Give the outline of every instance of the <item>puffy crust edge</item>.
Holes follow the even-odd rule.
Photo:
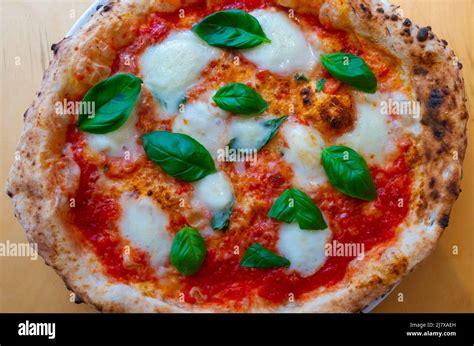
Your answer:
[[[252,307],[253,312],[279,311],[284,312],[356,312],[388,290],[432,252],[441,234],[448,224],[451,207],[459,193],[462,164],[467,144],[466,129],[468,115],[460,63],[444,41],[437,38],[429,28],[420,28],[398,14],[395,7],[384,1],[356,0],[281,0],[282,5],[306,11],[320,11],[321,21],[331,21],[333,26],[356,31],[399,57],[412,80],[416,96],[422,107],[421,120],[422,130],[415,143],[419,165],[414,172],[414,197],[410,202],[410,215],[399,228],[397,237],[388,247],[382,245],[371,250],[364,261],[352,264],[345,279],[324,292],[311,292],[302,303],[271,309],[262,304]],[[85,302],[103,311],[120,312],[232,311],[228,309],[205,309],[193,306],[179,306],[143,295],[138,289],[119,283],[110,282],[102,272],[95,255],[83,249],[70,233],[65,231],[65,213],[68,203],[66,194],[55,187],[62,183],[66,191],[74,191],[74,178],[78,173],[72,162],[64,162],[63,151],[67,128],[72,118],[54,113],[54,103],[65,98],[72,99],[80,97],[89,87],[108,76],[116,52],[112,47],[121,47],[132,40],[132,28],[153,11],[170,11],[185,5],[186,0],[128,1],[116,0],[101,8],[76,35],[65,39],[52,47],[56,54],[45,75],[35,101],[25,113],[25,124],[17,149],[21,159],[15,161],[7,182],[7,193],[12,199],[16,215],[26,232],[29,242],[37,242],[40,254],[48,265],[52,266],[64,280],[68,288],[72,290]],[[92,72],[80,83],[74,76],[87,65],[92,66]],[[104,44],[109,39],[113,39],[113,45]]]

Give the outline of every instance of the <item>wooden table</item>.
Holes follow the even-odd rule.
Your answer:
[[[72,25],[93,1],[89,0],[0,0],[1,52],[0,56],[1,90],[0,141],[1,145],[0,168],[0,181],[3,185],[14,157],[15,148],[23,123],[22,114],[30,104],[40,84],[41,78],[51,56],[50,45],[59,41]],[[401,283],[389,297],[374,310],[378,312],[464,312],[473,311],[474,282],[473,259],[474,205],[474,173],[473,136],[471,131],[471,142],[464,165],[464,177],[461,196],[454,207],[450,224],[433,254]],[[39,259],[34,261],[24,257],[0,257],[0,312],[90,312],[95,310],[84,305],[77,305],[70,301],[70,296],[61,279]],[[474,51],[474,0],[394,0],[401,5],[405,15],[420,25],[430,25],[439,36],[447,40],[463,64],[471,118],[468,123],[472,131],[474,92],[473,77]],[[5,193],[0,193],[0,242],[26,243],[24,232],[14,217],[10,202]],[[453,254],[453,246],[458,248],[458,254]]]

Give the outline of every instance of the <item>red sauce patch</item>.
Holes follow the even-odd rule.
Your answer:
[[[393,239],[396,227],[407,215],[410,196],[411,181],[409,169],[401,156],[392,166],[385,170],[373,167],[371,172],[377,188],[377,199],[372,204],[343,195],[329,186],[319,190],[315,200],[328,220],[333,234],[332,240],[342,244],[351,243],[363,244],[366,252],[376,245]],[[230,299],[238,301],[247,296],[253,291],[257,291],[258,295],[274,303],[279,303],[289,298],[290,292],[297,298],[321,286],[331,286],[343,279],[348,265],[356,256],[330,256],[322,267],[314,275],[304,278],[294,272],[289,274],[283,269],[253,269],[239,267],[240,256],[234,256],[223,260],[211,250],[202,268],[196,276],[186,278],[186,298],[188,302],[194,302],[194,298],[188,292],[194,287],[199,288],[201,294],[207,296],[208,302],[220,303]],[[278,229],[266,217],[255,222],[252,227],[245,230],[246,237],[253,238],[254,241],[262,241],[261,234],[276,233]],[[270,241],[268,246],[273,249],[276,243]]]
[[[123,251],[125,245],[122,241],[116,227],[121,212],[119,204],[115,198],[96,190],[97,182],[100,176],[98,166],[89,162],[83,155],[84,136],[75,129],[71,129],[68,134],[75,160],[80,169],[80,179],[78,188],[75,196],[71,196],[75,201],[75,205],[71,210],[71,222],[77,228],[88,244],[94,248],[96,254],[100,259],[107,273],[117,279],[129,282],[136,282],[153,279],[153,271],[147,264],[147,257],[142,251],[134,250],[131,254],[132,258],[138,269],[131,269],[123,267]]]

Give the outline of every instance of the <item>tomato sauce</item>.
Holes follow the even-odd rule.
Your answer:
[[[361,201],[341,194],[329,186],[319,189],[315,201],[329,221],[329,225],[333,233],[332,241],[342,244],[363,244],[365,253],[374,246],[389,241],[395,236],[395,228],[406,218],[409,203],[411,182],[409,170],[402,155],[388,168],[384,170],[376,167],[371,167],[371,173],[377,188],[377,196],[370,214],[366,213],[368,202]],[[199,287],[201,294],[208,295],[208,301],[217,303],[229,300],[240,300],[256,290],[258,295],[274,303],[279,303],[289,298],[290,292],[296,298],[319,287],[334,285],[344,277],[348,265],[356,256],[329,256],[323,267],[312,276],[304,278],[296,273],[288,274],[285,269],[253,269],[240,267],[239,262],[240,257],[236,256],[223,260],[218,259],[215,252],[211,251],[201,269],[195,276],[186,278],[187,302],[195,302],[189,291],[192,287]],[[248,238],[256,234],[263,224],[265,229],[273,228],[273,232],[277,232],[277,227],[268,222],[264,217],[244,232]]]
[[[80,169],[80,178],[77,193],[73,196],[75,204],[71,209],[70,222],[76,227],[87,243],[93,247],[108,274],[120,280],[130,282],[137,282],[154,278],[153,271],[147,264],[147,257],[142,251],[134,250],[131,254],[135,268],[125,268],[123,262],[124,244],[121,239],[116,225],[121,211],[117,200],[114,196],[110,196],[97,190],[97,182],[99,178],[99,167],[86,159],[83,154],[84,137],[75,129],[70,129],[68,135],[69,141],[72,145],[72,150],[74,154],[74,158]]]

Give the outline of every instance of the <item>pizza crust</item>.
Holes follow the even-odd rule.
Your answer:
[[[460,191],[461,170],[467,144],[466,129],[468,115],[460,63],[444,41],[437,38],[429,28],[421,28],[399,16],[394,8],[385,1],[353,0],[280,0],[281,4],[302,11],[320,12],[321,22],[330,21],[334,27],[353,30],[396,55],[402,62],[407,74],[412,78],[416,96],[421,105],[421,133],[416,139],[414,156],[422,163],[414,169],[412,200],[408,217],[398,228],[398,234],[388,248],[386,244],[372,248],[361,262],[353,261],[344,279],[333,287],[305,294],[305,301],[273,309],[257,301],[251,308],[252,312],[356,312],[388,290],[432,252],[443,230],[447,227],[451,208]],[[64,280],[68,288],[76,293],[82,301],[102,311],[125,312],[140,312],[233,311],[226,307],[211,309],[190,305],[181,305],[145,296],[138,288],[108,281],[95,254],[85,251],[64,222],[69,201],[67,192],[74,193],[80,172],[73,161],[64,161],[63,153],[67,129],[74,118],[55,114],[54,103],[65,98],[76,100],[93,85],[108,76],[117,52],[104,42],[113,38],[113,46],[119,49],[133,40],[132,28],[144,21],[147,14],[156,11],[172,11],[190,2],[176,0],[158,1],[138,0],[133,1],[112,1],[101,9],[72,37],[66,38],[52,47],[55,55],[46,73],[35,101],[25,113],[25,124],[17,150],[21,157],[13,165],[7,184],[7,193],[12,198],[15,214],[24,228],[29,241],[38,243],[39,252],[47,264],[53,267]],[[93,68],[80,83],[75,76],[85,70],[86,65]],[[66,193],[56,187],[60,185],[64,186]]]

